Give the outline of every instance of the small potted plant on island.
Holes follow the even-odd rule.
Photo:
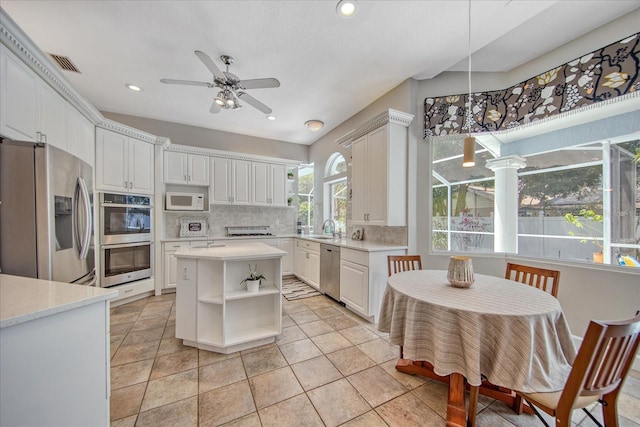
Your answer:
[[[578,228],[585,230],[592,243],[599,248],[599,252],[593,252],[593,263],[603,263],[603,245],[596,235],[594,228],[586,226],[580,221],[579,217],[582,217],[586,221],[597,223],[603,223],[603,216],[595,213],[594,210],[586,209],[581,209],[578,215],[574,215],[570,213],[564,214],[564,220]],[[571,236],[575,236],[574,232],[570,230],[568,233]],[[587,243],[587,238],[580,240],[581,243]]]
[[[258,273],[257,268],[257,263],[253,269],[250,263],[249,265],[249,274],[246,278],[241,281],[241,284],[246,282],[247,292],[258,292],[262,279],[267,280],[262,274]]]

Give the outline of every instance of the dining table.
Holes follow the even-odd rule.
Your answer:
[[[570,330],[559,301],[551,295],[537,288],[511,280],[483,274],[474,274],[474,284],[468,288],[455,287],[448,282],[446,270],[413,270],[395,274],[389,277],[381,306],[378,330],[389,333],[389,341],[402,349],[395,369],[402,372],[434,378],[448,383],[447,426],[471,426],[475,424],[477,393],[484,394],[508,403],[519,413],[522,408],[522,401],[513,390],[528,392],[551,392],[563,389],[576,353]],[[471,389],[469,415],[465,408],[465,388]]]

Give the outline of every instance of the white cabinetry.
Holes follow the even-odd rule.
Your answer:
[[[163,268],[164,282],[163,289],[175,289],[177,281],[177,259],[175,256],[176,251],[183,246],[189,246],[191,242],[185,241],[187,242],[169,242],[163,243],[163,257],[164,263]]]
[[[294,274],[299,278],[315,288],[319,288],[320,266],[320,244],[301,239],[294,239]]]
[[[184,340],[184,344],[222,353],[229,353],[272,342],[281,332],[281,252],[274,249],[261,249],[254,251],[247,245],[232,245],[227,247],[202,249],[203,253],[229,253],[215,258],[188,253],[183,250],[178,251],[177,274],[178,282],[176,300],[176,337]],[[268,278],[267,282],[262,284],[258,292],[248,292],[241,282],[246,277],[248,270],[247,263],[257,266],[257,270]],[[237,258],[233,255],[234,251],[238,254]]]
[[[393,110],[389,110],[366,124],[345,138],[337,141],[341,146],[351,146],[352,152],[351,186],[352,204],[351,224],[359,225],[406,226],[407,188],[407,165],[408,127],[414,116]]]
[[[96,133],[96,186],[98,190],[103,190],[144,194],[153,194],[154,148],[153,144],[148,143],[108,130],[97,128]]]
[[[0,103],[0,135],[11,139],[46,143],[57,147],[79,158],[92,165],[94,164],[94,126],[50,86],[42,80],[30,69],[3,45],[0,48]]]
[[[347,307],[371,321],[375,322],[377,319],[388,276],[387,265],[387,255],[403,255],[406,250],[391,250],[374,252],[360,251],[342,247],[340,266],[340,301],[344,302]]]
[[[283,276],[289,275],[293,275],[293,239],[289,238],[282,238],[278,239],[278,243],[277,248],[288,253],[282,259],[282,272]]]
[[[210,175],[209,198],[210,204],[224,204],[249,205],[251,202],[251,163],[250,161],[216,157],[210,157]]]
[[[164,155],[164,183],[169,184],[196,185],[201,186],[209,186],[209,156],[196,155],[178,152],[167,151]]]
[[[277,164],[272,164],[257,162],[252,162],[252,169],[253,181],[252,201],[252,205],[282,206],[287,206],[287,194],[286,181],[287,171],[285,165]]]

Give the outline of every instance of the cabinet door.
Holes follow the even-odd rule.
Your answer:
[[[282,275],[289,275],[293,274],[293,243],[292,239],[280,239],[277,246],[279,250],[280,249],[288,253],[282,259]]]
[[[129,138],[129,146],[128,150],[129,154],[128,164],[129,190],[136,193],[149,194],[153,194],[154,184],[154,148],[153,144],[131,138]]]
[[[69,152],[79,158],[94,166],[95,158],[95,126],[79,112],[69,104],[66,104],[67,118],[67,133]]]
[[[307,276],[309,283],[317,288],[319,287],[320,263],[320,256],[319,252],[313,251],[307,251],[308,263],[308,274]]]
[[[164,152],[164,182],[171,184],[187,184],[188,176],[187,156],[185,153],[173,152]]]
[[[367,182],[367,141],[366,135],[353,142],[352,147],[352,178],[351,183],[352,205],[352,220],[353,224],[364,224],[366,219],[367,209],[367,190],[366,186]]]
[[[386,220],[388,191],[394,191],[394,189],[387,188],[388,177],[387,162],[388,155],[387,150],[387,126],[383,126],[367,134],[367,149],[366,196],[368,207],[366,220],[368,225],[386,225]]]
[[[5,46],[0,44],[0,91],[1,95],[0,100],[0,132],[3,136],[17,140],[34,141],[38,140],[37,132],[38,88],[41,83],[38,77],[23,63],[10,52]]]
[[[368,316],[368,267],[353,263],[345,260],[341,260],[340,267],[340,300],[356,311],[364,315]]]
[[[238,204],[247,205],[251,204],[251,162],[242,160],[233,160],[232,196],[232,200],[234,204]]]
[[[271,191],[270,200],[272,206],[287,206],[287,191],[286,166],[284,165],[272,164],[270,170],[270,179],[271,183],[270,187]]]
[[[39,121],[38,130],[43,134],[42,141],[57,147],[78,157],[78,150],[70,145],[70,139],[67,134],[67,116],[66,101],[50,87],[46,83],[41,83],[40,86]]]
[[[232,160],[226,158],[210,157],[210,175],[209,198],[210,204],[230,204],[232,201],[232,186],[231,182],[232,176]]]
[[[100,190],[107,190],[122,191],[128,189],[127,164],[127,159],[128,137],[100,128],[96,130],[96,188]]]
[[[164,276],[164,289],[171,289],[176,287],[177,279],[177,259],[175,255],[176,250],[165,250],[164,259],[164,269],[165,267]]]
[[[188,161],[188,183],[193,185],[209,186],[209,156],[193,155],[189,155],[187,159]]]
[[[252,205],[269,205],[269,173],[270,165],[265,163],[252,162],[252,180],[253,184],[252,195]]]
[[[300,278],[306,279],[308,275],[308,266],[307,251],[300,246],[300,242],[296,239],[294,250],[294,274]]]

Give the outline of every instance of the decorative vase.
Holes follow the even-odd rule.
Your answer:
[[[246,280],[247,290],[249,292],[258,292],[260,284],[260,279],[256,279],[258,280]]]
[[[447,276],[448,281],[450,282],[452,286],[462,288],[469,288],[474,282],[474,276],[471,258],[463,256],[451,256]]]

